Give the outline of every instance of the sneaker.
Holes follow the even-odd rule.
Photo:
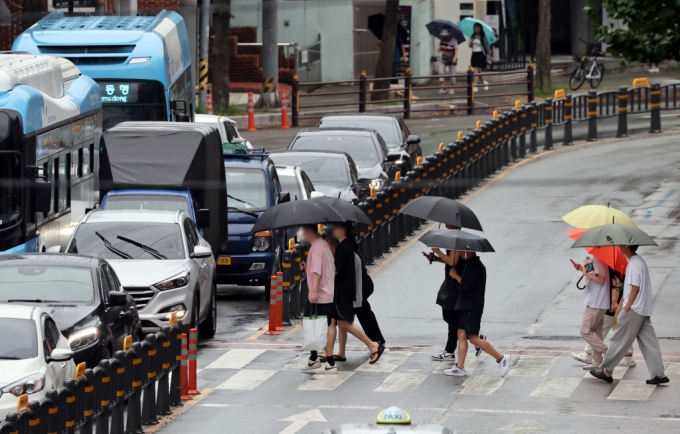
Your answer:
[[[454,95],[455,94],[455,90],[453,89],[449,89],[448,93],[451,95]]]
[[[474,90],[475,93],[478,92],[478,86],[477,88],[475,85]]]
[[[489,90],[489,86],[487,86],[485,85],[483,89],[485,90],[483,91],[488,91]]]
[[[446,89],[442,88],[441,88],[438,93],[440,94],[444,94],[446,93]]]
[[[437,361],[455,361],[455,355],[444,350],[445,351],[443,351],[437,354],[431,356],[432,360]]]
[[[311,371],[315,374],[320,374],[324,375],[329,374],[337,374],[337,366],[332,366],[327,363],[322,366],[319,367],[313,371]]]
[[[572,358],[580,362],[588,365],[593,363],[593,359],[588,357],[585,353],[576,353],[572,352],[571,355]]]
[[[475,357],[479,357],[482,351],[483,350],[479,347],[475,346]],[[479,338],[483,340],[487,340],[487,336],[483,334],[481,334],[480,333]]]
[[[633,357],[633,353],[631,352],[626,354],[625,353],[624,359],[622,363],[623,364],[629,367],[636,367],[636,361],[631,357]]]
[[[444,374],[448,376],[460,377],[464,377],[467,376],[465,369],[461,369],[456,366],[453,366],[452,368],[444,370]]]
[[[501,377],[505,377],[509,371],[511,367],[511,356],[507,355],[502,355],[502,359],[498,362],[501,369]]]
[[[320,367],[321,367],[321,363],[319,359],[317,358],[314,362],[310,359],[308,359],[306,365],[301,367],[301,371],[312,371]]]

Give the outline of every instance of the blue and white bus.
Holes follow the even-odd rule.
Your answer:
[[[71,233],[87,208],[92,208],[98,199],[98,145],[102,129],[102,109],[99,86],[91,79],[81,74],[74,64],[63,58],[13,53],[0,54],[0,253],[38,252],[57,245],[65,245]]]
[[[65,17],[62,11],[50,13],[16,38],[12,50],[62,57],[71,61],[86,75],[94,79],[100,86],[104,111],[103,126],[105,130],[123,121],[193,121],[193,85],[189,40],[184,21],[179,14],[163,10],[156,16],[81,16]]]

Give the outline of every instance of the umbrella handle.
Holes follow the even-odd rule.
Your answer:
[[[577,280],[576,287],[580,290],[584,290],[586,286],[586,284],[582,285],[584,286],[579,286],[579,285],[585,276],[583,274],[578,281]]]

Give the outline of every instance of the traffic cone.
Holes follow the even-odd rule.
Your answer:
[[[252,92],[248,92],[248,126],[247,131],[256,131],[255,124],[254,111],[254,107],[253,96]]]
[[[212,95],[208,93],[207,96],[207,113],[210,115],[214,114],[213,113],[213,106]]]
[[[281,116],[282,118],[281,129],[287,129],[289,128],[287,107],[287,98],[285,89],[281,91]]]
[[[268,330],[264,335],[278,335],[277,328],[277,296],[278,292],[277,287],[277,276],[273,275],[270,281],[270,294],[269,315],[269,319]]]

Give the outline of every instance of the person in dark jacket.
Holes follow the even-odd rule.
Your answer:
[[[450,271],[450,276],[460,284],[458,299],[456,305],[456,309],[459,313],[460,317],[458,329],[458,363],[450,369],[443,371],[448,376],[467,376],[464,365],[468,347],[468,340],[474,345],[480,348],[495,359],[501,368],[501,376],[504,377],[508,372],[511,366],[511,360],[509,355],[502,355],[487,341],[480,338],[479,333],[485,300],[486,270],[479,257],[473,252],[463,251],[461,258],[466,264],[462,275],[458,274],[454,266]]]

